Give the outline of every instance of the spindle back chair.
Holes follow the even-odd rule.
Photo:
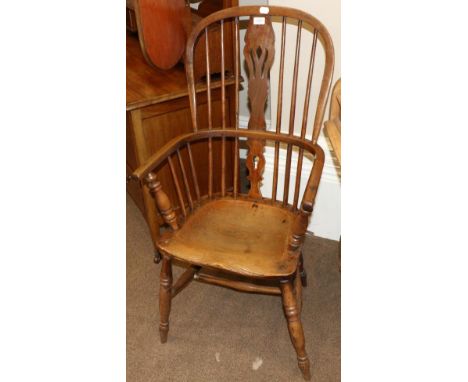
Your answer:
[[[185,62],[187,75],[193,132],[171,140],[134,173],[134,177],[146,183],[154,196],[159,210],[169,228],[162,233],[157,245],[162,257],[160,285],[160,334],[162,343],[166,342],[169,328],[169,316],[172,298],[194,279],[242,291],[281,295],[291,339],[297,353],[298,365],[305,379],[310,380],[310,369],[300,317],[302,305],[302,287],[306,282],[301,249],[321,177],[324,160],[324,154],[317,141],[322,123],[333,70],[334,56],[331,37],[322,23],[312,16],[302,11],[283,7],[244,6],[222,10],[208,16],[195,26],[187,41]],[[224,44],[220,44],[221,69],[221,126],[214,126],[211,96],[210,55],[208,29],[215,24],[221,25],[221,33],[232,33],[234,44],[234,72],[226,71]],[[274,131],[266,131],[265,109],[270,85],[270,71],[275,58],[275,35],[272,23],[278,21],[281,29],[276,124]],[[291,89],[291,98],[287,133],[282,133],[284,96],[286,30],[291,21],[297,30]],[[239,127],[239,94],[241,83],[240,25],[244,16],[249,17],[243,53],[247,69],[247,85],[251,113],[247,129]],[[300,84],[305,90],[300,133],[295,133],[298,92],[301,34],[305,29],[312,34],[306,82]],[[170,166],[178,201],[170,201],[156,176],[158,168],[167,162]],[[205,44],[206,66],[206,78],[204,83],[195,83],[193,54],[196,43]],[[264,151],[268,143],[274,150],[271,197],[262,196],[262,183],[266,162]],[[240,191],[240,166],[239,149],[242,139],[246,139],[248,150],[246,162],[250,187],[247,194]],[[191,145],[206,141],[207,169],[198,168],[193,161]],[[306,138],[313,80],[319,84],[319,93],[315,103],[315,115],[310,139]],[[283,196],[278,200],[280,153],[284,145],[286,154]],[[188,264],[188,268],[173,285],[172,278],[172,262],[174,258]],[[314,73],[316,49],[321,44],[324,61],[322,74]],[[236,94],[233,105],[226,104],[226,82],[234,80]],[[202,171],[208,171],[207,195],[201,195],[197,175]],[[314,161],[307,181],[301,180],[304,155]],[[213,168],[216,164],[221,167],[221,189],[213,189]],[[236,109],[235,126],[227,126],[227,110],[230,106]],[[213,141],[221,142],[221,158],[213,158]],[[233,163],[233,173],[226,172],[226,160],[230,156]],[[202,109],[197,101],[199,97],[206,97],[207,103]],[[228,140],[233,141],[234,153],[226,149]],[[294,192],[290,194],[291,176],[295,176]],[[304,189],[302,201],[299,205],[300,189]],[[293,155],[297,163],[293,166]]]

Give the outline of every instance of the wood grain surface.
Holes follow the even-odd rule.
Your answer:
[[[190,7],[186,6],[185,0],[137,0],[135,6],[141,47],[149,62],[162,69],[169,69],[176,65],[183,55],[186,41],[186,20],[191,18],[190,11]]]

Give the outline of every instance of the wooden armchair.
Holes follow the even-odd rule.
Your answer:
[[[171,300],[193,279],[248,292],[281,295],[290,336],[297,354],[299,367],[305,379],[310,380],[310,369],[301,321],[302,289],[306,282],[301,249],[321,177],[325,154],[317,143],[331,81],[334,60],[333,45],[328,31],[317,19],[302,11],[280,7],[245,6],[222,10],[203,19],[193,30],[188,40],[186,50],[186,68],[190,98],[193,133],[182,135],[169,142],[134,173],[134,178],[144,182],[154,195],[158,208],[169,228],[160,236],[157,246],[162,256],[160,287],[160,335],[162,344],[167,341]],[[193,57],[195,43],[202,37],[206,45],[206,73],[210,73],[208,29],[213,23],[221,26],[221,33],[233,33],[235,64],[234,73],[221,70],[221,104],[222,126],[213,126],[213,116],[216,110],[211,103],[211,77],[206,75],[206,84],[195,83]],[[240,129],[238,120],[240,75],[239,17],[250,16],[245,39],[244,55],[248,71],[248,89],[251,111],[248,129]],[[279,21],[280,38],[278,96],[278,111],[275,131],[267,131],[264,112],[270,83],[269,73],[275,56],[274,31],[272,25]],[[292,78],[292,91],[287,132],[282,132],[283,89],[284,85],[286,32],[291,22],[296,22],[296,38],[295,57]],[[301,33],[307,30],[312,36],[308,62],[307,81],[300,83],[306,88],[300,134],[295,136],[296,105],[301,39]],[[261,188],[266,161],[263,150],[268,143],[274,150],[272,197],[263,197]],[[247,194],[240,193],[239,168],[239,142],[242,138],[247,140],[248,154],[246,161],[250,188]],[[157,171],[167,163],[171,171],[178,201],[170,201],[157,178]],[[319,84],[311,139],[306,138],[313,79]],[[194,167],[191,147],[201,142],[206,145],[207,166],[203,168]],[[285,147],[286,156],[283,194],[281,200],[278,196],[280,147]],[[303,162],[305,156],[313,159],[313,167],[308,178],[302,178],[302,184],[305,188],[301,204],[299,200]],[[225,96],[225,81],[235,78],[237,94],[233,105],[227,104]],[[174,284],[172,276],[172,259],[184,262],[189,267]],[[320,42],[325,62],[322,73],[314,73],[315,51]],[[236,107],[237,119],[235,126],[226,126],[227,107]],[[222,169],[219,189],[213,188],[214,167]],[[200,195],[199,179],[207,179],[208,191],[206,195]],[[213,145],[221,145],[221,157],[213,158]],[[224,69],[224,46],[220,45],[221,65]],[[208,101],[205,108],[198,107],[201,98]],[[290,182],[294,191],[290,193]]]

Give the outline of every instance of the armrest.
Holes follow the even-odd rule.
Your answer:
[[[194,135],[194,133],[190,133],[181,135],[169,141],[154,154],[149,157],[144,163],[133,172],[132,177],[133,179],[141,181],[156,167],[162,162],[171,154],[181,146],[187,142],[190,137]]]
[[[315,158],[311,174],[308,181],[304,195],[302,203],[302,209],[310,214],[313,210],[313,206],[318,189],[319,185],[324,164],[324,154],[323,150],[320,146],[316,145],[317,150],[315,156]]]
[[[181,135],[171,140],[167,143],[156,153],[149,157],[145,163],[135,170],[132,176],[133,179],[142,180],[169,155],[182,146],[191,142],[208,138],[227,137],[242,137],[275,141],[293,144],[310,152],[321,162],[323,168],[323,162],[324,154],[322,148],[318,145],[294,136],[290,136],[286,134],[277,134],[273,132],[241,129],[214,129],[210,130],[200,130],[196,132]]]
[[[168,142],[154,154],[146,160],[146,162],[135,170],[131,176],[132,179],[140,181],[145,180],[150,191],[154,195],[157,207],[162,216],[163,220],[175,231],[179,229],[177,218],[167,194],[163,191],[160,183],[157,179],[155,174],[150,172],[168,157],[172,153],[185,143],[189,137],[194,133],[184,134],[173,139]]]

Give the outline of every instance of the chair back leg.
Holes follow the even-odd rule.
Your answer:
[[[168,335],[169,327],[169,318],[171,306],[171,300],[172,298],[171,293],[173,277],[172,276],[172,259],[166,256],[163,256],[160,279],[160,293],[159,297],[160,315],[160,327],[159,325],[160,337],[161,343],[166,343]]]
[[[299,268],[302,285],[303,287],[307,287],[307,274],[304,265],[304,261],[302,251],[300,255]]]
[[[294,278],[295,293],[299,317],[301,317],[302,309],[302,289],[303,287],[299,267],[296,272],[295,279]]]

